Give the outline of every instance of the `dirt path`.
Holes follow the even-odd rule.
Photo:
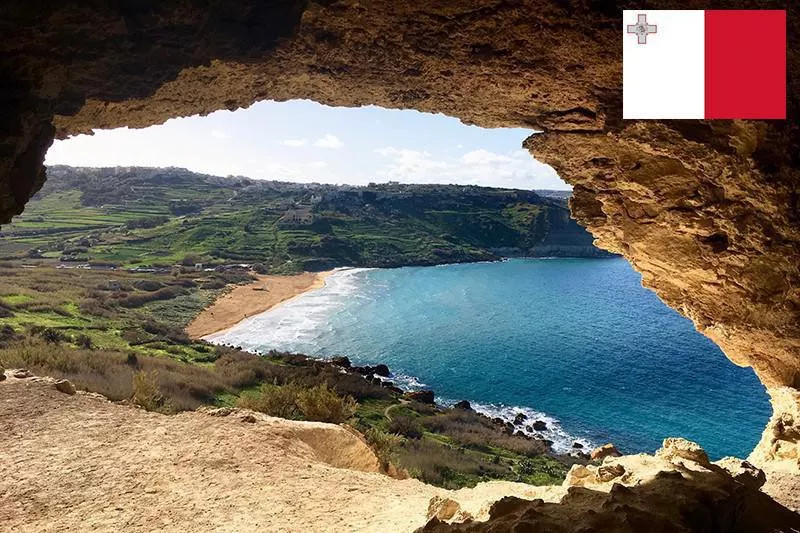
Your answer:
[[[187,333],[195,339],[223,331],[247,318],[263,312],[275,306],[307,291],[322,287],[325,279],[332,271],[314,273],[310,272],[290,276],[266,275],[257,276],[257,280],[250,284],[238,286],[218,299],[195,318],[186,328]]]
[[[392,420],[390,414],[390,412],[396,408],[400,407],[400,406],[408,404],[409,402],[408,400],[400,399],[400,403],[390,405],[385,408],[383,413],[385,418],[390,421]]]
[[[317,423],[288,421],[259,415],[250,423],[243,421],[241,411],[223,417],[198,412],[167,416],[116,404],[81,393],[71,396],[56,391],[51,384],[10,378],[0,383],[0,529],[14,531],[268,531],[327,532],[352,531],[409,532],[424,524],[430,500],[435,494],[456,497],[476,515],[491,502],[506,494],[534,497],[533,487],[511,483],[482,484],[476,489],[450,492],[412,480],[396,480],[376,472],[377,460],[361,439],[343,427]]]

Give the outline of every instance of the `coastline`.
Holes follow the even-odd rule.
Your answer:
[[[187,334],[194,339],[222,333],[246,319],[275,307],[306,292],[323,287],[326,279],[334,270],[318,272],[305,272],[295,275],[258,275],[256,280],[248,284],[239,286],[218,298],[190,322],[186,329]]]

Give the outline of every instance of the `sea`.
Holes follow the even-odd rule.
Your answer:
[[[642,287],[640,277],[624,259],[549,258],[392,269],[340,269],[328,277],[323,288],[306,293],[211,338],[211,342],[231,344],[262,353],[272,349],[302,353],[321,358],[345,355],[355,364],[387,363],[392,372],[390,380],[407,389],[433,389],[437,403],[447,405],[464,399],[486,415],[512,420],[520,412],[548,426],[538,434],[553,441],[555,451],[569,453],[576,441],[586,448],[612,441],[624,453],[655,452],[665,437],[680,436],[701,444],[713,459],[729,455],[745,458],[757,442],[771,412],[767,394],[751,369],[734,366],[716,345],[695,330],[691,322],[663,304],[653,292]]]

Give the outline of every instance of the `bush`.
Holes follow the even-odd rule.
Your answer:
[[[279,386],[264,384],[256,394],[243,394],[236,403],[238,407],[252,410],[262,412],[268,415],[278,417],[289,419],[300,419],[302,414],[297,402],[298,396],[300,391],[299,387],[292,384],[283,386]]]
[[[401,415],[399,415],[392,418],[387,429],[391,433],[403,436],[410,439],[420,439],[423,435],[423,430],[421,426],[413,417]]]
[[[168,286],[152,292],[140,294],[132,294],[128,296],[120,298],[118,301],[122,307],[131,308],[136,308],[153,301],[172,299],[187,293],[187,290],[180,287]]]
[[[353,416],[358,406],[356,400],[349,396],[341,396],[324,384],[312,388],[301,390],[296,403],[308,420],[333,423],[339,424],[344,422]]]
[[[368,430],[363,434],[366,440],[378,459],[382,470],[387,471],[392,461],[395,450],[399,447],[402,442],[402,438],[395,434],[387,433],[378,429],[373,427]]]
[[[405,468],[415,477],[427,483],[450,489],[456,489],[477,484],[480,480],[510,478],[513,473],[509,469],[478,457],[473,457],[447,445],[423,438],[418,440],[408,441],[397,451],[397,460],[401,467]]]
[[[352,417],[357,407],[357,402],[349,396],[341,396],[324,384],[308,388],[294,383],[290,383],[282,386],[263,384],[257,394],[243,394],[237,403],[238,407],[254,410],[273,416],[290,419],[299,419],[303,418],[307,420],[332,423],[341,423]]]
[[[59,343],[67,340],[67,336],[62,332],[54,328],[48,328],[43,329],[39,334],[40,337],[47,342],[53,344],[59,344]]]
[[[78,346],[85,349],[90,349],[93,347],[93,343],[91,339],[88,335],[84,334],[79,334],[74,337],[73,342]]]
[[[131,399],[132,403],[140,406],[149,411],[161,411],[165,406],[166,401],[159,388],[157,379],[158,375],[157,371],[147,372],[143,370],[134,374],[133,381],[133,393]]]
[[[141,279],[133,282],[133,286],[135,289],[147,292],[154,292],[164,287],[164,284],[156,280],[146,279]]]

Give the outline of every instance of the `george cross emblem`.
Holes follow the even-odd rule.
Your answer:
[[[647,35],[657,33],[657,26],[648,24],[646,14],[637,14],[637,23],[633,25],[627,25],[627,33],[637,35],[637,44],[647,44]]]

